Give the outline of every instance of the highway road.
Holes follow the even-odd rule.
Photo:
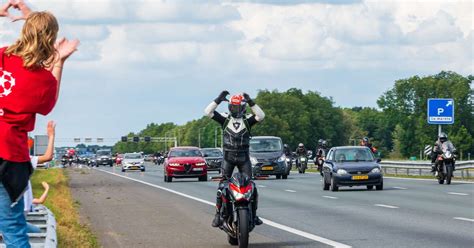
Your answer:
[[[440,185],[434,180],[422,180],[385,178],[383,191],[368,191],[363,187],[341,188],[339,192],[322,191],[320,175],[312,173],[303,175],[292,173],[287,180],[266,179],[256,181],[260,196],[259,214],[264,220],[265,224],[256,228],[251,234],[251,242],[258,247],[435,247],[474,247],[474,184],[457,182],[450,185]],[[84,180],[96,180],[100,178],[101,183],[110,187],[130,188],[130,197],[143,197],[149,199],[162,196],[168,204],[178,209],[184,205],[190,208],[192,214],[199,217],[199,225],[202,232],[210,236],[202,246],[223,247],[227,246],[226,234],[210,226],[214,211],[212,204],[215,200],[217,181],[199,182],[195,179],[180,179],[166,184],[163,179],[163,166],[147,165],[147,172],[121,172],[119,168],[102,167],[93,169],[83,175]],[[174,234],[182,239],[181,247],[195,247],[194,238],[185,234],[188,223],[184,220],[169,226],[156,223],[156,227],[144,226],[141,233],[153,228],[182,230],[183,234]],[[158,209],[160,202],[143,204],[139,207],[143,212],[145,208]],[[126,209],[121,212],[108,211],[108,222],[122,214]],[[87,193],[82,192],[81,206],[88,205],[84,200],[93,199],[92,194],[87,198]],[[101,222],[100,215],[94,215],[95,222]],[[129,204],[129,211],[134,212],[133,204]],[[80,213],[90,215],[94,211],[86,211]],[[210,171],[209,176],[218,174]],[[94,208],[94,204],[89,204],[90,208]],[[75,180],[72,176],[72,186]],[[94,230],[94,220],[92,226]]]

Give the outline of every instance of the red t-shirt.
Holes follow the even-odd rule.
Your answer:
[[[6,48],[0,48],[0,158],[13,162],[26,162],[30,160],[28,146],[28,140],[27,133],[33,130],[35,125],[35,118],[37,113],[47,115],[53,108],[55,104],[58,84],[51,72],[45,69],[29,70],[23,67],[23,62],[21,58],[13,55],[7,57],[4,53]]]

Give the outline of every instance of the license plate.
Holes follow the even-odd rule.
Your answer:
[[[263,166],[261,170],[266,170],[264,171],[273,170],[273,167],[271,166],[264,166],[264,168]]]
[[[352,176],[352,180],[366,180],[368,179],[368,175],[354,175],[356,176]]]
[[[197,171],[203,171],[203,168],[195,168],[192,170]]]

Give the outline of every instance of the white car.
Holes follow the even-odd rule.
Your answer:
[[[124,172],[128,170],[139,170],[143,172],[145,171],[144,158],[142,154],[138,153],[126,153],[123,155],[122,166],[122,172]]]

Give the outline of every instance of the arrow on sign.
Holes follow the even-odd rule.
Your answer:
[[[453,101],[448,101],[446,105],[446,107],[451,106],[453,103]]]

